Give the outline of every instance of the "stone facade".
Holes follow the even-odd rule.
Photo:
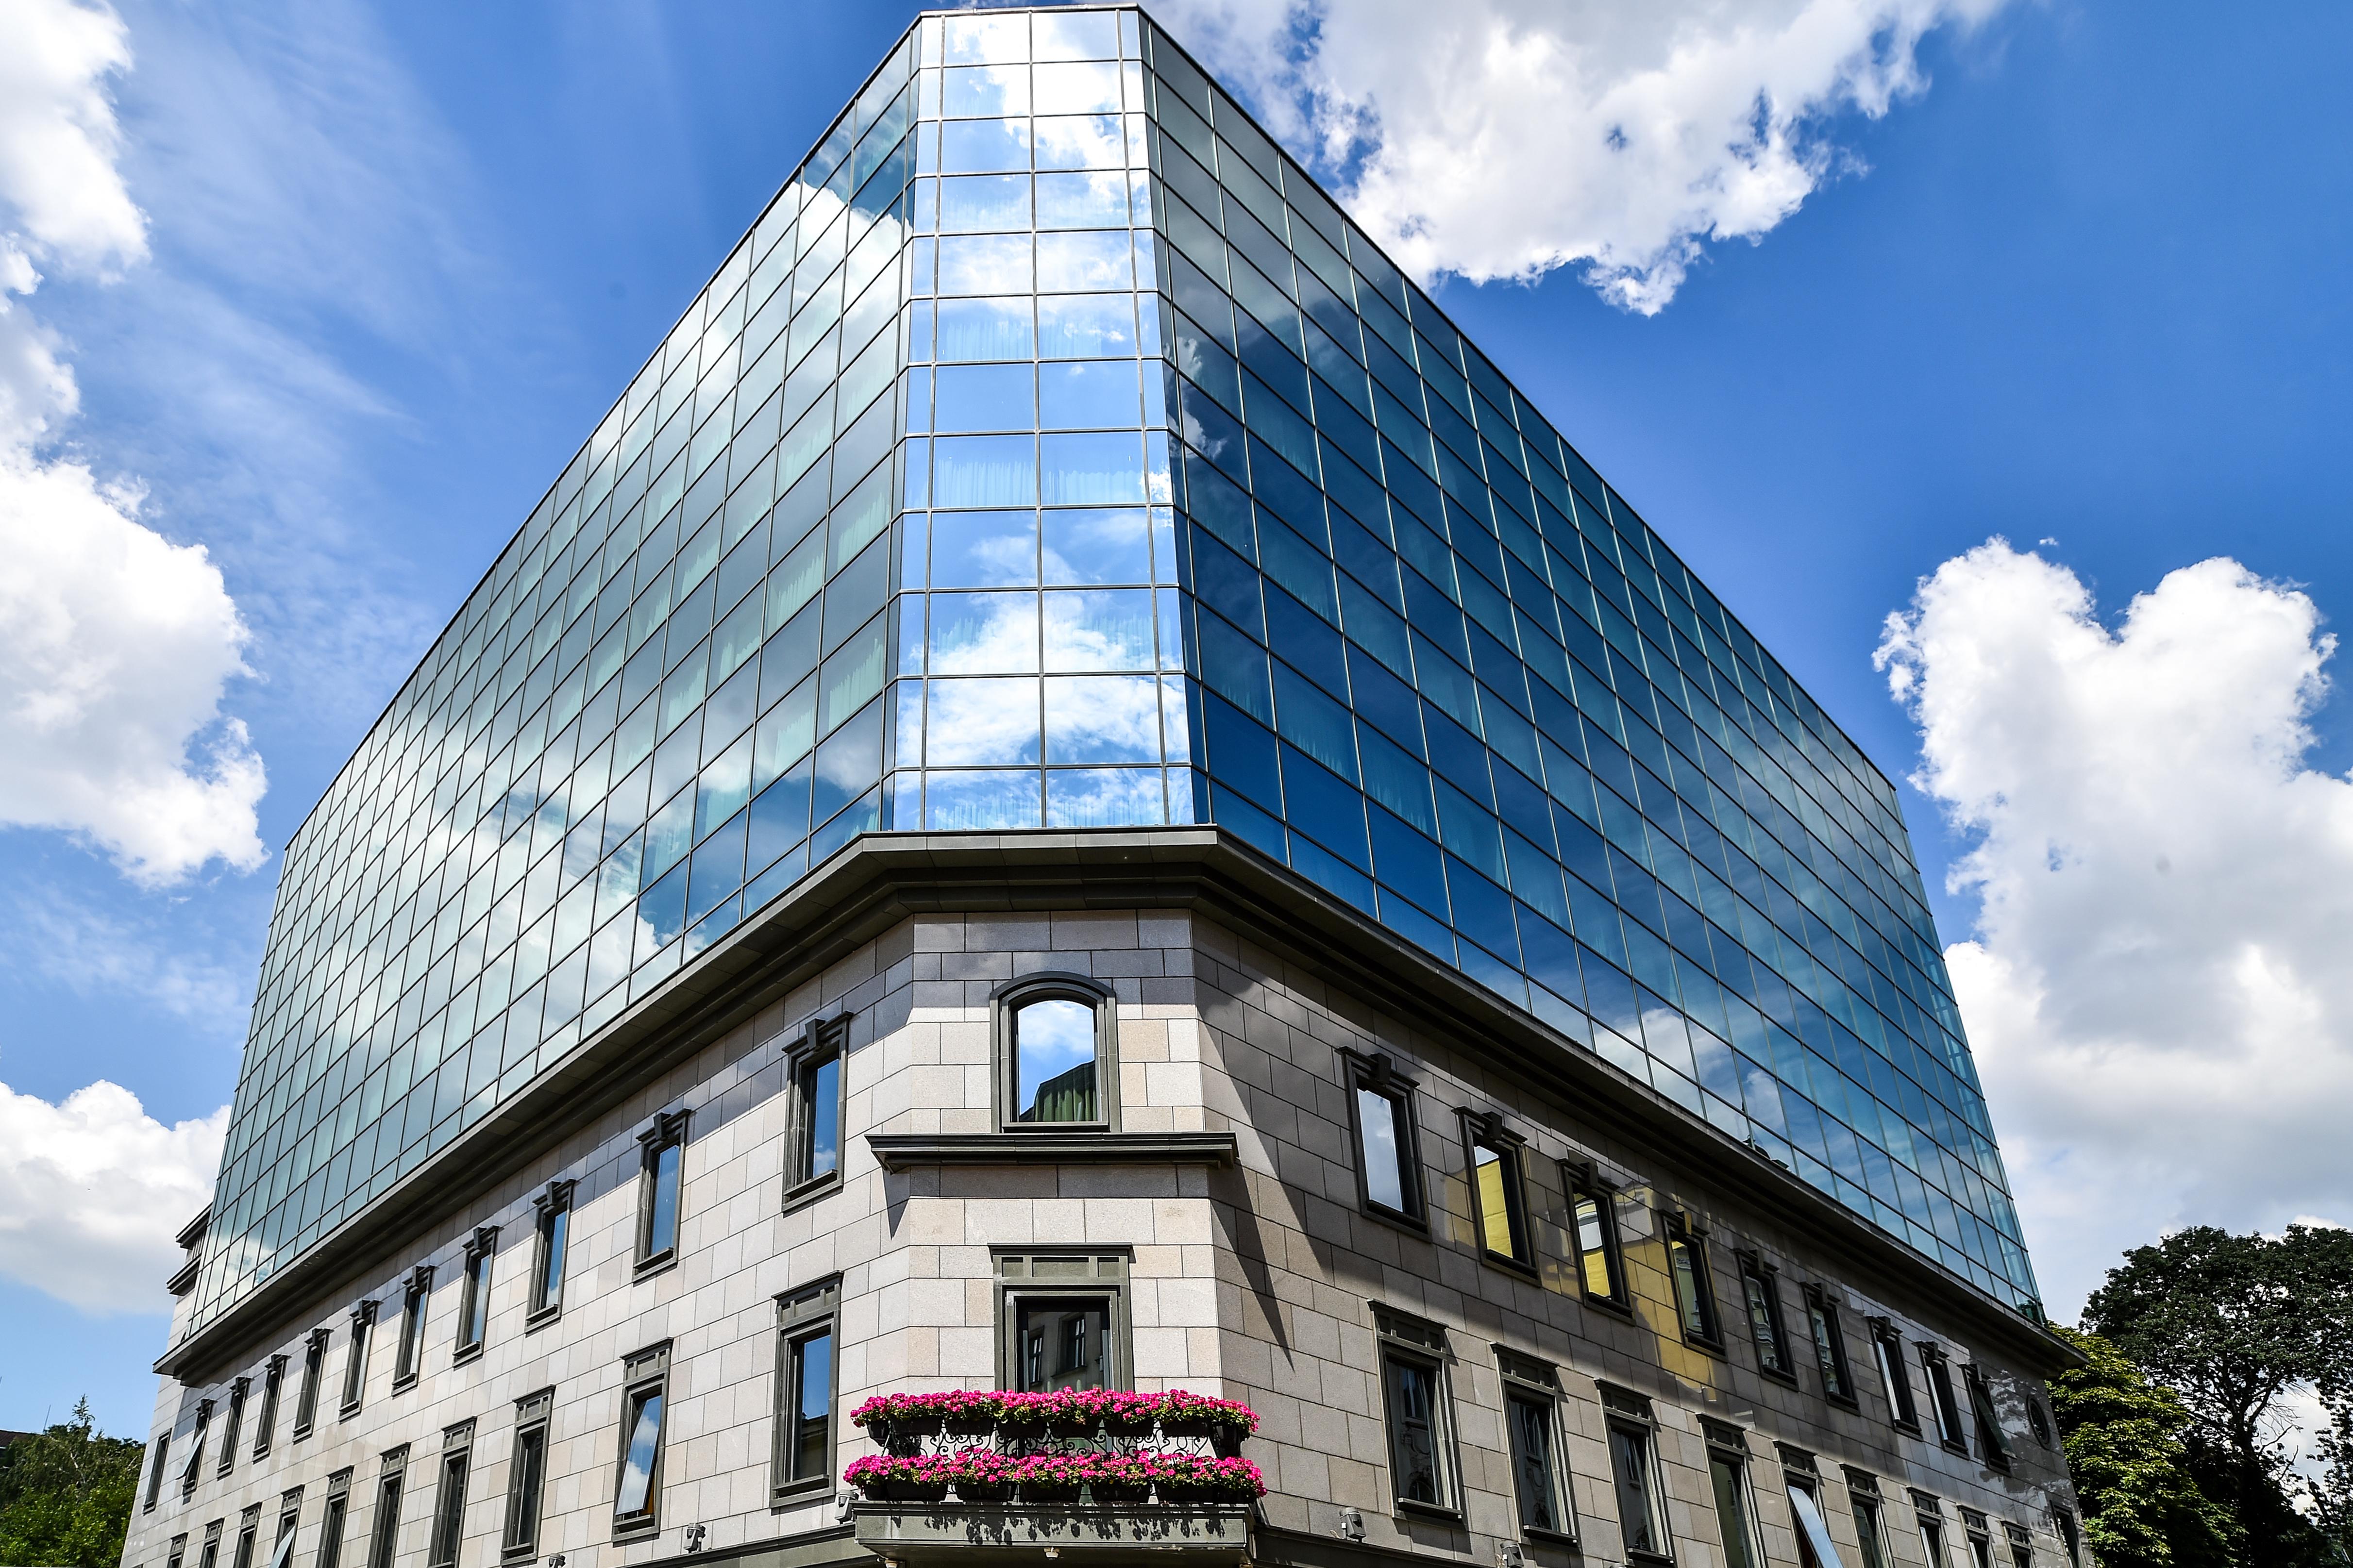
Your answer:
[[[1565,1462],[1585,1561],[1624,1561],[1599,1384],[1650,1401],[1672,1557],[1686,1565],[1725,1562],[1703,1421],[1742,1447],[1765,1562],[1800,1563],[1782,1467],[1814,1464],[1829,1528],[1845,1562],[1861,1563],[1845,1466],[1877,1478],[1890,1562],[1925,1563],[1911,1488],[1937,1500],[1954,1563],[1972,1564],[1963,1508],[1983,1512],[1994,1563],[2016,1562],[2007,1524],[2029,1531],[2033,1563],[2068,1563],[2058,1511],[2073,1508],[2038,1400],[2063,1352],[1957,1283],[1872,1270],[1866,1227],[1825,1204],[1794,1220],[1767,1164],[1671,1106],[1634,1129],[1541,1061],[1518,1058],[1438,1003],[1369,999],[1329,944],[1276,944],[1208,907],[913,912],[839,953],[715,1037],[529,1150],[507,1149],[493,1188],[468,1194],[463,1165],[437,1175],[452,1195],[359,1271],[311,1289],[301,1314],[265,1298],[247,1310],[286,1314],[225,1363],[164,1381],[153,1430],[172,1436],[155,1504],[134,1514],[125,1564],[163,1568],[184,1535],[186,1568],[265,1568],[283,1493],[302,1488],[290,1568],[325,1568],[319,1527],[332,1477],[352,1471],[339,1568],[367,1568],[382,1456],[408,1446],[396,1568],[428,1563],[445,1432],[473,1422],[461,1568],[500,1563],[518,1400],[553,1389],[543,1523],[533,1554],[587,1568],[798,1547],[803,1562],[856,1556],[828,1487],[772,1508],[780,1294],[839,1276],[834,1470],[867,1448],[842,1415],[869,1394],[996,1384],[1000,1251],[1124,1251],[1134,1384],[1244,1399],[1263,1420],[1245,1451],[1267,1475],[1255,1557],[1320,1564],[1402,1552],[1461,1562],[1569,1561],[1572,1548],[1518,1531],[1496,1345],[1557,1366]],[[1121,1133],[1232,1133],[1236,1162],[879,1164],[867,1134],[994,1134],[995,988],[1041,970],[1088,974],[1115,993]],[[1374,1305],[1443,1326],[1461,1507],[1455,1520],[1392,1501]],[[1894,1428],[1866,1325],[1877,1318],[1986,1376],[2007,1430],[2008,1472],[1935,1442]],[[1380,1219],[1359,1203],[1346,1053],[1384,1054],[1412,1080],[1428,1235]],[[807,1020],[848,1015],[842,1181],[787,1207],[788,1054]],[[1482,1261],[1461,1111],[1498,1113],[1524,1149],[1537,1268],[1531,1275]],[[670,1373],[658,1529],[616,1540],[626,1357],[667,1342]],[[1615,1314],[1584,1301],[1566,1217],[1563,1160],[1613,1184],[1632,1310]],[[676,1261],[649,1275],[636,1267],[643,1131],[660,1113],[689,1110]],[[1682,1334],[1659,1228],[1672,1214],[1703,1234],[1724,1321],[1720,1354]],[[1800,1373],[1787,1382],[1760,1373],[1732,1261],[1740,1250],[1775,1267]],[[573,1180],[572,1240],[560,1315],[528,1322],[536,1195]],[[1804,1330],[1803,1285],[1835,1302],[1859,1391],[1852,1410],[1825,1401]],[[498,1226],[488,1328],[480,1355],[452,1364],[466,1247],[481,1226]],[[435,1268],[416,1384],[394,1391],[403,1294],[417,1265]],[[360,1409],[338,1411],[353,1305],[380,1303]],[[330,1329],[315,1430],[291,1436],[307,1336]],[[267,1455],[253,1456],[263,1367],[273,1353],[289,1363]],[[254,1388],[230,1471],[216,1473],[227,1387],[242,1375]],[[179,1479],[200,1401],[215,1403],[210,1447],[185,1500]],[[263,1510],[254,1563],[233,1562],[241,1515]],[[211,1521],[224,1521],[219,1563],[200,1561]],[[1364,963],[1388,957],[1366,924]],[[1656,1128],[1688,1122],[1677,1147]]]

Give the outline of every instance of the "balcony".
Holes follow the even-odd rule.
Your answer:
[[[1008,1566],[1170,1563],[1174,1553],[1200,1568],[1240,1568],[1248,1562],[1261,1476],[1237,1451],[1257,1421],[1246,1406],[1177,1392],[1159,1394],[1068,1388],[1041,1394],[973,1391],[877,1397],[851,1413],[881,1451],[851,1463],[843,1479],[864,1494],[851,1512],[857,1542],[892,1568],[946,1568],[951,1556],[969,1563],[975,1552]]]

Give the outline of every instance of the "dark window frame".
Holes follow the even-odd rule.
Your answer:
[[[168,1468],[172,1432],[167,1428],[154,1439],[141,1512],[153,1512],[159,1505],[164,1479]]]
[[[452,1365],[462,1364],[480,1356],[486,1344],[491,1289],[492,1285],[499,1226],[478,1226],[465,1249],[461,1269],[456,1339],[452,1353]]]
[[[1761,1527],[1761,1510],[1757,1506],[1752,1464],[1754,1457],[1746,1446],[1746,1431],[1734,1425],[1704,1415],[1699,1417],[1709,1483],[1707,1508],[1715,1518],[1716,1543],[1729,1568],[1765,1568]],[[1733,1488],[1728,1501],[1738,1518],[1727,1521],[1725,1513],[1727,1499],[1724,1482],[1725,1472],[1730,1473]],[[1734,1530],[1739,1536],[1738,1557],[1726,1535]]]
[[[501,1530],[501,1561],[527,1561],[539,1556],[548,1458],[552,1439],[553,1386],[520,1398],[515,1403],[515,1426]],[[536,1465],[529,1461],[533,1453],[533,1440],[536,1438]]]
[[[1001,983],[991,991],[992,1111],[1001,1131],[1120,1131],[1123,1124],[1116,995],[1113,989],[1090,976],[1065,971],[1039,971]],[[1018,1120],[1018,1054],[1017,1014],[1030,1003],[1052,1000],[1071,1001],[1092,1010],[1095,1027],[1095,1089],[1098,1116],[1091,1121],[1050,1121]]]
[[[691,1112],[681,1109],[659,1114],[638,1137],[640,1151],[638,1213],[635,1232],[633,1278],[642,1279],[674,1267],[682,1253],[684,1215],[684,1155],[689,1138]],[[655,1228],[662,1196],[662,1155],[674,1150],[677,1155],[670,1177],[670,1233],[668,1245],[655,1248]]]
[[[534,1331],[559,1319],[563,1310],[565,1278],[570,1261],[569,1227],[576,1181],[570,1179],[553,1180],[534,1199],[533,1265],[527,1300],[526,1332]]]
[[[1604,1410],[1605,1439],[1609,1455],[1612,1505],[1621,1537],[1621,1549],[1629,1563],[1656,1565],[1672,1563],[1672,1540],[1666,1510],[1666,1497],[1658,1447],[1658,1426],[1649,1396],[1602,1380],[1596,1380]],[[1626,1531],[1629,1483],[1640,1500],[1648,1531],[1660,1544],[1650,1549],[1633,1545]],[[1626,1465],[1626,1449],[1632,1447],[1635,1468],[1630,1476]]]
[[[319,1404],[323,1392],[325,1358],[332,1338],[332,1330],[326,1326],[312,1330],[305,1341],[302,1384],[299,1391],[291,1437],[296,1442],[307,1437],[315,1430]]]
[[[1962,1365],[1965,1392],[1975,1424],[1978,1446],[1983,1461],[1989,1468],[2006,1473],[2013,1469],[2014,1460],[1993,1399],[1991,1385],[1978,1363],[1972,1361]]]
[[[833,1486],[839,1439],[839,1320],[842,1280],[837,1276],[777,1295],[776,1371],[771,1461],[771,1504],[777,1507],[797,1506],[828,1494]],[[803,1434],[799,1429],[799,1369],[805,1366],[809,1346],[821,1338],[826,1341],[828,1407],[824,1422],[823,1461],[807,1474],[796,1473]]]
[[[2013,1568],[2032,1568],[2033,1551],[2031,1532],[2025,1527],[2006,1519],[2002,1523],[2005,1539],[2010,1553]]]
[[[264,1458],[270,1452],[274,1440],[274,1429],[282,1399],[285,1373],[290,1358],[283,1352],[269,1356],[265,1367],[261,1402],[257,1415],[251,1455],[257,1460]]]
[[[1971,1568],[1992,1568],[1992,1537],[1989,1519],[1982,1512],[1963,1504],[1957,1506],[1965,1538],[1970,1553]]]
[[[1103,1349],[1105,1387],[1115,1390],[1132,1388],[1134,1380],[1131,1306],[1132,1249],[1124,1247],[1074,1248],[1009,1247],[995,1250],[992,1261],[996,1281],[997,1345],[996,1387],[1008,1391],[1021,1388],[1024,1348],[1021,1343],[1023,1310],[1029,1303],[1062,1300],[1107,1298],[1107,1329]]]
[[[215,1471],[216,1477],[226,1477],[232,1473],[236,1460],[237,1446],[242,1435],[245,1407],[250,1390],[251,1378],[240,1375],[231,1382],[224,1416],[219,1456]]]
[[[1931,1406],[1936,1418],[1938,1442],[1948,1451],[1965,1457],[1971,1452],[1957,1398],[1952,1385],[1949,1357],[1940,1345],[1924,1342],[1917,1348],[1929,1389]]]
[[[1940,1499],[1913,1488],[1909,1493],[1915,1511],[1915,1526],[1922,1538],[1924,1556],[1932,1568],[1950,1568],[1949,1548]]]
[[[1883,1394],[1888,1401],[1891,1425],[1915,1437],[1922,1435],[1916,1398],[1909,1380],[1908,1361],[1902,1334],[1888,1319],[1873,1318],[1868,1324],[1883,1384]]]
[[[406,1473],[409,1454],[408,1445],[402,1445],[385,1453],[380,1458],[375,1514],[371,1521],[366,1568],[392,1568],[397,1553],[398,1531],[406,1489]]]
[[[254,1568],[263,1504],[258,1501],[248,1505],[242,1510],[238,1529],[231,1556],[232,1568]]]
[[[220,1550],[226,1523],[225,1519],[216,1519],[206,1523],[198,1560],[200,1568],[219,1568]]]
[[[1616,1215],[1617,1187],[1600,1176],[1594,1163],[1562,1161],[1561,1173],[1567,1197],[1567,1229],[1582,1300],[1588,1305],[1602,1307],[1617,1314],[1631,1317],[1632,1310],[1624,1261],[1622,1237]],[[1596,1294],[1591,1289],[1586,1263],[1598,1250],[1610,1290],[1607,1295]],[[1592,1204],[1600,1245],[1597,1250],[1586,1247],[1580,1205]]]
[[[281,1492],[277,1525],[269,1568],[291,1568],[291,1560],[299,1532],[301,1502],[304,1489],[299,1485]]]
[[[347,1467],[332,1473],[328,1479],[328,1489],[322,1507],[320,1542],[314,1557],[313,1568],[339,1568],[348,1521],[349,1494],[354,1470]]]
[[[2054,1529],[2067,1555],[2070,1568],[2082,1568],[2083,1559],[2080,1528],[2074,1513],[2066,1509],[2054,1507],[2050,1510]]]
[[[191,1499],[202,1479],[201,1472],[215,1401],[209,1398],[199,1399],[189,1439],[190,1447],[179,1478],[180,1497],[184,1503]]]
[[[1740,1249],[1734,1254],[1741,1289],[1741,1305],[1757,1356],[1758,1372],[1764,1376],[1795,1388],[1799,1382],[1782,1309],[1778,1267],[1753,1250]],[[1767,1364],[1768,1350],[1780,1364]],[[1760,1308],[1764,1321],[1757,1321]]]
[[[339,1405],[339,1420],[350,1420],[364,1408],[370,1351],[379,1302],[370,1299],[355,1305],[351,1313],[342,1397]]]
[[[168,1545],[166,1562],[167,1568],[183,1568],[188,1537],[185,1531],[173,1536]]]
[[[1471,1192],[1473,1229],[1481,1261],[1532,1279],[1538,1278],[1525,1165],[1525,1140],[1507,1127],[1500,1110],[1481,1112],[1460,1107],[1457,1110],[1464,1142],[1466,1179]],[[1504,1207],[1504,1230],[1514,1250],[1499,1253],[1490,1245],[1488,1205],[1482,1187],[1480,1153],[1482,1150],[1495,1156]]]
[[[851,1015],[846,1012],[830,1018],[809,1018],[797,1042],[786,1052],[786,1073],[791,1090],[786,1169],[783,1194],[783,1205],[789,1210],[839,1188],[844,1178],[848,1100],[847,1070]],[[821,1172],[814,1168],[818,1086],[823,1068],[828,1065],[835,1067],[835,1149],[832,1168]]]
[[[1721,1357],[1725,1353],[1721,1310],[1712,1270],[1712,1261],[1704,1230],[1678,1210],[1662,1210],[1660,1233],[1682,1341]],[[1677,1268],[1675,1254],[1680,1247],[1691,1260],[1687,1271]],[[1692,1292],[1687,1299],[1684,1285],[1688,1279]]]
[[[1801,1289],[1808,1318],[1809,1337],[1814,1347],[1818,1373],[1821,1377],[1825,1399],[1846,1409],[1858,1409],[1859,1402],[1841,1322],[1834,1301],[1821,1285],[1809,1282]]]
[[[1398,1069],[1396,1062],[1386,1051],[1366,1056],[1343,1049],[1351,1142],[1360,1212],[1420,1235],[1429,1234],[1428,1206],[1419,1142],[1415,1079]],[[1408,1205],[1401,1210],[1372,1197],[1367,1167],[1369,1155],[1358,1095],[1366,1093],[1389,1100],[1394,1107],[1400,1195]]]
[[[659,1534],[663,1486],[662,1471],[667,1456],[667,1429],[670,1412],[670,1343],[666,1342],[634,1353],[624,1359],[619,1449],[616,1460],[616,1483],[613,1508],[613,1540],[617,1543]],[[622,1506],[622,1488],[627,1484],[631,1442],[647,1402],[659,1400],[654,1424],[653,1446],[643,1507],[625,1511]]]
[[[1462,1483],[1451,1376],[1453,1356],[1445,1327],[1377,1302],[1370,1304],[1374,1318],[1390,1492],[1397,1510],[1419,1516],[1460,1521],[1463,1519]],[[1436,1501],[1404,1496],[1401,1483],[1399,1456],[1403,1426],[1396,1404],[1391,1372],[1392,1365],[1412,1366],[1430,1375],[1430,1443]]]
[[[1567,1467],[1560,1407],[1565,1396],[1555,1365],[1498,1344],[1493,1346],[1502,1384],[1507,1457],[1510,1460],[1514,1510],[1521,1535],[1527,1540],[1577,1545],[1574,1482]],[[1522,1447],[1521,1428],[1514,1417],[1514,1405],[1540,1411],[1549,1446],[1543,1468],[1547,1472],[1551,1506],[1559,1526],[1546,1527],[1529,1521],[1529,1502],[1522,1484],[1531,1464]]]
[[[1893,1568],[1892,1545],[1886,1527],[1885,1504],[1876,1476],[1851,1466],[1842,1468],[1849,1496],[1850,1511],[1855,1527],[1862,1557],[1861,1568]]]
[[[427,1568],[454,1568],[463,1540],[475,1423],[470,1419],[445,1428],[441,1453],[436,1475],[436,1492],[427,1560]]]
[[[404,1288],[392,1391],[396,1395],[416,1386],[421,1375],[425,1346],[425,1331],[435,1270],[430,1265],[417,1265]]]

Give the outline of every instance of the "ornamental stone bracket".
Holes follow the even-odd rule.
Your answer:
[[[1038,1568],[1182,1563],[1208,1568],[1240,1568],[1249,1561],[1251,1507],[1246,1503],[1196,1503],[1095,1506],[1011,1505],[882,1501],[860,1501],[852,1510],[856,1541],[890,1568],[944,1568],[983,1561],[1000,1568]]]

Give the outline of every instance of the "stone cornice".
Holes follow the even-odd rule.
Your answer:
[[[865,1140],[884,1171],[894,1173],[924,1166],[1073,1164],[1122,1165],[1158,1163],[1204,1164],[1225,1168],[1239,1163],[1239,1140],[1232,1131],[1121,1132],[1055,1132],[1013,1131],[991,1133],[870,1133]]]

